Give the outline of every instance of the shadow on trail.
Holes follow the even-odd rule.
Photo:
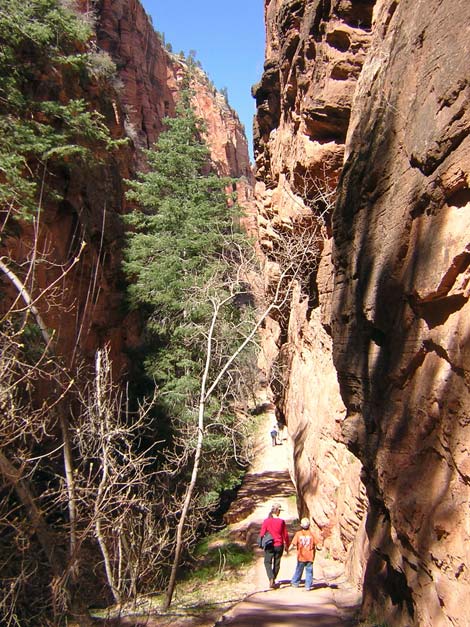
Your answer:
[[[215,623],[215,627],[268,627],[285,625],[287,627],[313,627],[341,627],[352,626],[353,622],[340,618],[336,610],[324,608],[312,612],[312,607],[306,609],[305,605],[293,604],[286,607],[280,606],[278,602],[265,599],[252,599],[246,605],[245,610],[241,616],[224,617]]]
[[[336,583],[320,582],[314,582],[311,589],[313,590],[324,589],[322,588],[338,589],[339,587]],[[285,579],[283,580],[277,580],[277,584],[279,588],[291,587],[291,579]],[[300,586],[304,586],[306,580],[302,579],[300,582]]]
[[[272,471],[255,474],[249,473],[245,475],[243,482],[238,491],[236,498],[227,512],[224,517],[226,524],[232,524],[238,522],[248,517],[261,504],[280,497],[295,495],[295,489],[290,477],[288,471]]]

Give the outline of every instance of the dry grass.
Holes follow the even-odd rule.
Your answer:
[[[202,547],[203,552],[197,560],[190,575],[177,585],[172,605],[166,613],[161,613],[163,594],[141,596],[136,603],[130,606],[112,607],[92,613],[98,624],[113,626],[158,627],[210,627],[229,609],[253,591],[253,581],[254,563],[253,559],[246,563],[251,556],[244,551],[233,551],[235,544],[227,537],[212,537]],[[240,554],[245,556],[243,560],[236,559]],[[233,565],[234,560],[237,564]]]

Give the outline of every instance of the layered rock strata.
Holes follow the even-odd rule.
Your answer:
[[[101,0],[98,4],[97,41],[100,48],[108,52],[117,65],[119,79],[122,84],[120,100],[124,110],[126,130],[137,148],[149,148],[155,141],[162,128],[163,116],[174,114],[177,95],[183,79],[188,73],[188,63],[181,57],[168,52],[156,32],[141,4],[136,0]],[[195,108],[206,124],[208,141],[213,162],[218,165],[221,174],[236,177],[252,177],[245,134],[236,114],[227,104],[223,95],[216,90],[202,70],[194,62],[191,71],[194,77],[192,86],[195,91]]]
[[[327,536],[334,555],[350,561],[357,581],[365,564],[363,617],[396,626],[467,625],[466,600],[469,590],[469,383],[468,368],[470,171],[468,37],[470,7],[467,2],[392,0],[363,1],[265,0],[267,35],[265,73],[254,91],[258,106],[256,144],[258,219],[261,245],[266,257],[267,290],[276,281],[283,266],[280,251],[287,232],[298,232],[298,224],[320,225],[316,263],[309,268],[309,280],[295,282],[288,307],[266,323],[264,367],[271,373],[271,384],[280,419],[286,421],[293,450],[293,472],[303,513],[309,512]],[[336,209],[330,211],[329,193],[338,184]],[[368,510],[365,527],[360,523],[365,506]],[[365,500],[359,472],[368,494]]]

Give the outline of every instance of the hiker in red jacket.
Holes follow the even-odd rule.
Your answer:
[[[265,540],[263,547],[265,552],[264,557],[264,563],[269,582],[270,588],[278,587],[275,581],[278,574],[282,555],[285,548],[288,554],[289,540],[286,524],[284,520],[279,517],[282,510],[281,506],[277,503],[272,506],[270,514],[263,522],[260,533],[260,538]],[[264,536],[268,533],[272,536],[272,541],[268,541]]]

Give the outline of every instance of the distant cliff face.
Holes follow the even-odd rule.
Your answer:
[[[73,178],[66,170],[54,172],[54,186],[60,201],[47,203],[43,210],[39,232],[38,253],[44,253],[47,260],[35,275],[34,296],[39,297],[45,287],[57,278],[79,251],[82,240],[86,242],[78,263],[68,270],[58,289],[37,301],[38,307],[49,328],[54,329],[57,346],[69,361],[79,355],[90,357],[99,346],[109,341],[116,373],[126,367],[125,349],[136,345],[139,341],[139,322],[136,314],[125,315],[123,303],[123,282],[120,269],[121,253],[123,242],[123,227],[119,216],[128,210],[124,178],[133,178],[137,169],[144,165],[142,149],[151,147],[162,128],[162,118],[173,114],[181,83],[188,70],[187,62],[166,51],[139,2],[123,0],[102,0],[95,4],[97,45],[99,50],[107,50],[118,68],[113,90],[101,94],[99,83],[89,85],[79,95],[94,109],[101,112],[114,137],[127,137],[132,141],[112,157],[102,154],[101,164],[91,171],[75,172]],[[195,109],[205,121],[209,134],[208,141],[214,168],[222,175],[245,178],[240,185],[241,201],[250,206],[252,179],[246,137],[236,114],[210,84],[203,72],[194,68]],[[6,243],[6,254],[22,265],[33,246],[34,233],[27,225],[23,225],[20,237],[11,236]],[[82,9],[87,10],[89,4],[82,1]],[[77,85],[72,90],[76,96]],[[62,93],[66,97],[66,85]]]
[[[265,73],[253,92],[258,104],[256,150],[259,231],[269,270],[274,262],[279,225],[292,223],[306,205],[317,215],[311,202],[313,180],[325,192],[338,183],[336,209],[326,216],[326,232],[309,294],[295,292],[287,318],[269,321],[265,328],[266,368],[278,364],[273,390],[280,414],[287,422],[294,453],[294,472],[302,505],[354,556],[353,571],[359,579],[364,562],[364,617],[376,616],[392,625],[468,625],[466,599],[469,592],[469,380],[469,277],[470,163],[468,37],[470,6],[466,1],[437,1],[265,0],[267,39]],[[363,538],[358,513],[367,505],[368,513]],[[363,465],[342,450],[341,440]],[[367,492],[367,502],[360,487],[359,471]],[[338,557],[345,555],[333,541]]]
[[[174,114],[175,102],[181,83],[188,69],[187,63],[178,56],[167,52],[139,1],[117,0],[101,0],[98,4],[97,39],[100,48],[108,51],[117,65],[119,79],[123,82],[119,97],[124,110],[126,128],[139,148],[148,148],[153,144],[162,128],[163,116]],[[246,138],[241,124],[235,112],[226,104],[225,99],[210,83],[206,75],[199,68],[193,67],[196,111],[206,123],[208,144],[211,150],[211,155],[221,174],[236,177],[252,177]]]

